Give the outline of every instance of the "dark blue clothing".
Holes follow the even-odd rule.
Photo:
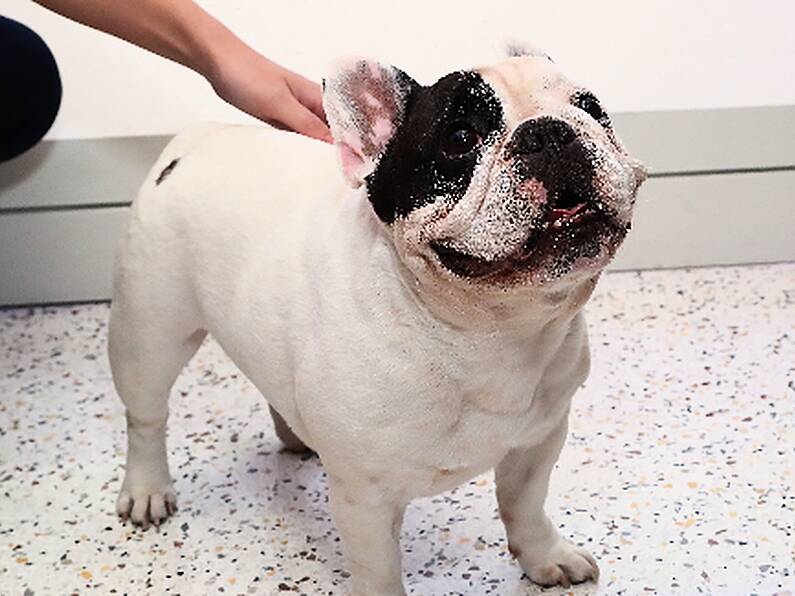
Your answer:
[[[62,93],[61,81],[55,59],[44,41],[29,28],[13,20],[0,16],[0,161],[8,160],[26,151],[38,142],[50,128],[59,109]]]

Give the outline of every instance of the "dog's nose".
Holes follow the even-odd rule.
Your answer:
[[[546,116],[522,122],[515,130],[506,148],[507,157],[512,160],[512,167],[519,181],[534,179],[542,184],[548,196],[548,203],[556,208],[570,208],[582,203],[593,195],[593,183],[594,170],[593,155],[588,149],[572,127],[564,121]]]
[[[526,121],[519,125],[513,135],[513,149],[515,154],[535,154],[547,151],[552,152],[558,152],[575,141],[577,137],[572,127],[564,121],[549,117],[544,117]]]

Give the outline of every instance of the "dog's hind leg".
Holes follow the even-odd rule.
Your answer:
[[[312,450],[305,445],[301,439],[297,437],[283,418],[273,407],[269,405],[269,409],[274,423],[276,434],[282,442],[287,450],[296,453],[305,453]]]
[[[166,300],[162,294],[157,298],[150,280],[124,278],[123,269],[117,276],[117,285],[111,309],[109,332],[109,357],[115,386],[126,408],[128,451],[125,477],[117,501],[117,513],[124,519],[131,518],[133,522],[147,528],[150,523],[157,525],[176,510],[176,499],[167,461],[166,444],[166,428],[169,394],[176,377],[201,344],[206,332],[199,328],[187,305],[177,300]]]

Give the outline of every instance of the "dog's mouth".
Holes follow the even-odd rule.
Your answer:
[[[495,260],[489,260],[457,250],[441,241],[432,241],[431,246],[444,268],[459,276],[469,278],[486,278],[499,277],[503,274],[535,270],[551,262],[557,264],[561,273],[570,269],[579,258],[593,258],[599,256],[607,243],[617,245],[626,233],[626,228],[618,222],[617,218],[596,199],[565,188],[550,201],[550,205],[533,224],[533,229],[524,243],[509,255]]]

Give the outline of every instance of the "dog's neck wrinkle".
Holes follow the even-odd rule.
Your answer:
[[[350,291],[359,316],[370,318],[378,325],[386,324],[408,325],[429,330],[443,322],[432,314],[408,282],[406,273],[389,235],[389,229],[377,218],[365,190],[361,188],[349,200],[353,202],[343,207],[343,215],[338,224],[332,224],[336,229],[330,231],[344,246],[344,251],[351,262],[362,261],[365,266],[350,277]],[[374,302],[373,295],[378,296]]]
[[[402,261],[391,243],[385,238],[390,250],[390,263],[394,270],[394,277],[421,316],[434,324],[474,338],[478,336],[502,337],[509,342],[533,343],[550,334],[560,333],[565,336],[572,321],[582,309],[593,291],[596,278],[583,281],[567,291],[537,291],[531,299],[526,295],[518,297],[510,304],[495,302],[489,305],[488,300],[481,300],[469,293],[454,289],[443,295],[456,304],[451,308],[449,303],[435,304],[438,293],[438,287],[427,288]]]

